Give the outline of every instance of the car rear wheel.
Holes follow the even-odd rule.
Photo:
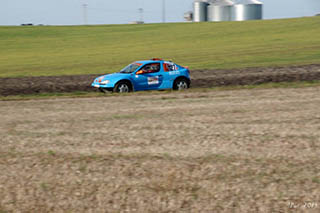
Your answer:
[[[119,84],[118,82],[114,88],[113,92],[122,93],[127,93],[131,92],[130,86],[129,83],[125,82],[119,82]]]
[[[189,87],[188,83],[186,79],[179,79],[175,81],[174,84],[173,89],[176,90],[185,90],[189,88]]]

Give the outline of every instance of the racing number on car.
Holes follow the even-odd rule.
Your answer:
[[[159,84],[159,76],[154,76],[156,77],[148,77],[148,85],[152,85]]]

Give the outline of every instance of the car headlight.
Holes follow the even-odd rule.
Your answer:
[[[100,84],[104,85],[109,83],[111,81],[107,80],[104,80],[106,81],[102,81]]]

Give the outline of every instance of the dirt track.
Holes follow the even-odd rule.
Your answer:
[[[282,82],[303,81],[320,80],[320,64],[316,64],[314,65],[310,65],[286,67],[262,68],[233,69],[231,70],[195,70],[191,71],[192,83],[192,87],[209,87],[231,85],[248,85],[265,83],[270,82]],[[12,78],[0,78],[0,95],[5,96],[9,95],[30,94],[40,93],[61,92],[88,91],[92,91],[90,84],[94,78],[99,75],[77,75],[75,76],[38,77]]]

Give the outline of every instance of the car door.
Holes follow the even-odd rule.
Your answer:
[[[164,89],[171,88],[173,87],[173,83],[176,78],[180,75],[180,71],[178,70],[178,66],[172,62],[166,61],[163,63],[163,67],[164,73],[163,71],[164,80],[162,86]]]
[[[152,62],[154,63],[149,63],[145,65],[139,70],[135,73],[135,77],[134,78],[136,90],[152,90],[159,89],[159,88],[163,82],[163,76],[161,70],[161,64],[158,62]]]

